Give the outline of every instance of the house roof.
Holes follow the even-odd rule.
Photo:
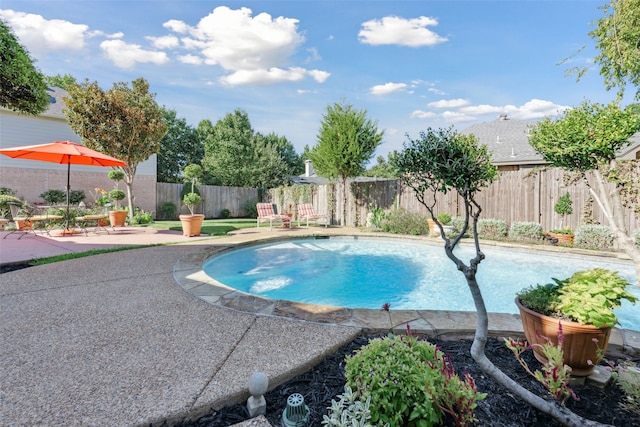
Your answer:
[[[531,146],[528,141],[529,136],[528,131],[534,123],[529,121],[511,119],[506,115],[502,115],[497,119],[490,122],[486,122],[473,125],[459,132],[466,135],[473,134],[477,137],[480,144],[486,145],[491,153],[493,164],[542,164],[546,163],[541,156]]]
[[[68,96],[68,92],[58,87],[47,87],[47,94],[49,95],[49,99],[50,103],[46,110],[38,115],[38,117],[46,117],[64,120],[66,120],[63,110],[65,106],[63,98]],[[8,112],[13,111],[7,108],[1,107],[0,106],[0,110]]]

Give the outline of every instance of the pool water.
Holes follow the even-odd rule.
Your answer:
[[[346,307],[379,309],[384,303],[390,303],[392,309],[405,309],[475,311],[475,307],[463,275],[447,257],[441,244],[394,239],[374,238],[332,237],[328,238],[296,239],[248,247],[223,253],[208,260],[202,268],[208,275],[221,283],[244,292],[268,298]],[[485,246],[481,247],[487,258],[479,266],[477,278],[488,311],[499,313],[518,313],[514,300],[517,292],[530,285],[550,283],[553,277],[561,279],[571,276],[576,271],[600,267],[618,271],[622,277],[635,284],[635,270],[631,262],[613,259],[552,253],[530,250]],[[640,307],[624,301],[622,307],[616,311],[621,327],[640,331]],[[465,263],[476,254],[472,246],[457,247],[456,253]],[[627,289],[640,298],[640,287],[631,286]]]

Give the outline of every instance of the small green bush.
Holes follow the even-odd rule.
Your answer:
[[[574,246],[591,249],[612,249],[614,244],[614,237],[609,227],[601,225],[582,225],[575,230]]]
[[[5,195],[13,196],[17,193],[15,191],[10,188],[6,187],[0,187],[0,196]]]
[[[383,231],[396,234],[419,235],[429,235],[429,227],[427,221],[427,216],[417,213],[408,212],[402,209],[398,209],[390,212],[382,222],[382,227]]]
[[[86,199],[86,196],[84,190],[80,189],[82,190],[70,190],[69,197],[69,203],[74,205],[78,204]],[[65,203],[66,201],[66,194],[65,196]]]
[[[516,221],[511,224],[509,231],[509,239],[516,241],[529,242],[533,242],[540,241],[543,236],[542,227],[539,223],[533,222],[522,222]]]
[[[508,229],[506,221],[498,219],[479,219],[478,222],[478,234],[480,238],[499,240],[507,236],[508,232]]]
[[[462,230],[464,226],[465,220],[463,217],[459,217],[455,216],[457,217],[452,217],[449,226],[450,224],[453,228],[455,233],[460,233]]]
[[[220,214],[220,218],[226,219],[230,217],[230,210],[225,208],[221,210]]]
[[[11,211],[10,204],[16,204],[22,206],[24,202],[20,199],[12,195],[6,194],[0,194],[0,218],[8,218]]]
[[[142,225],[149,224],[153,222],[153,217],[151,213],[150,212],[146,212],[140,208],[136,208],[134,217],[131,221],[132,224]]]
[[[167,220],[176,218],[178,209],[177,208],[176,204],[172,202],[163,202],[160,209],[162,216],[163,219],[167,219]]]
[[[371,340],[355,354],[346,358],[345,373],[347,385],[357,392],[362,399],[370,400],[371,424],[381,426],[386,423],[392,426],[412,425],[423,427],[437,425],[442,422],[445,412],[459,420],[472,422],[476,401],[484,399],[485,395],[477,392],[472,379],[467,375],[463,381],[455,373],[446,355],[437,349],[434,344],[408,336],[389,336]],[[459,425],[467,425],[463,421]]]
[[[449,225],[449,222],[450,224],[452,218],[450,217],[452,216],[447,213],[442,213],[438,215],[437,214],[437,218],[440,223],[444,225]]]
[[[257,207],[255,202],[247,202],[243,207],[246,212],[247,210],[247,214],[249,218],[257,218],[258,214],[257,213]]]
[[[49,204],[59,204],[65,202],[66,204],[66,194],[64,191],[55,189],[49,189],[38,196]]]
[[[183,184],[180,195],[181,200],[184,200],[184,198],[187,194],[191,193],[192,188],[192,184],[190,183],[191,182]],[[193,186],[193,191],[196,194],[200,195],[200,192],[197,186]]]
[[[370,410],[370,397],[364,403],[359,400],[357,392],[353,392],[349,386],[345,385],[343,394],[338,395],[339,401],[332,400],[332,406],[327,408],[329,411],[329,415],[324,415],[322,425],[326,426],[345,427],[349,426],[368,427],[374,427],[369,421],[371,417]]]

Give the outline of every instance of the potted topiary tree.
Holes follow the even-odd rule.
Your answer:
[[[127,215],[127,211],[120,208],[120,201],[126,197],[125,191],[118,189],[119,183],[124,177],[124,172],[118,169],[112,169],[108,174],[109,179],[114,180],[114,189],[109,192],[109,197],[113,202],[113,209],[109,211],[109,220],[112,228],[117,226],[122,227],[125,225]]]
[[[195,208],[202,200],[201,196],[195,192],[195,186],[198,180],[202,175],[202,169],[200,165],[194,164],[189,164],[184,169],[184,176],[186,180],[191,182],[191,191],[183,196],[183,202],[191,213],[187,215],[180,215],[180,219],[184,235],[188,237],[200,235],[202,225],[204,218],[204,214],[195,214],[194,212]]]
[[[577,272],[565,280],[553,279],[555,283],[528,287],[519,293],[516,299],[516,304],[519,308],[526,338],[530,344],[541,344],[533,346],[534,355],[542,363],[546,363],[547,359],[543,353],[542,348],[548,338],[554,345],[558,344],[559,329],[564,336],[563,348],[565,364],[571,367],[573,376],[589,376],[606,352],[611,330],[618,321],[613,309],[621,306],[621,301],[626,299],[634,304],[638,299],[624,288],[631,284],[619,276],[616,272],[600,268],[590,270]]]
[[[562,244],[573,245],[574,238],[574,234],[570,226],[564,226],[564,217],[573,213],[572,201],[568,192],[566,194],[560,197],[554,206],[554,212],[561,216],[561,228],[553,230],[547,233],[548,236],[558,240],[556,241]]]

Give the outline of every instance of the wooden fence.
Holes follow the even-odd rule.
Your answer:
[[[516,171],[502,171],[498,180],[480,192],[476,198],[483,210],[481,217],[505,220],[509,226],[513,221],[524,221],[540,223],[544,230],[558,229],[567,226],[575,228],[584,223],[584,211],[596,223],[608,225],[601,211],[595,202],[591,203],[588,190],[582,180],[565,185],[565,173],[560,169],[549,169],[536,171],[523,169]],[[426,209],[419,203],[412,189],[405,186],[396,180],[379,180],[375,181],[348,182],[346,218],[343,222],[343,185],[339,183],[315,186],[303,193],[296,189],[298,186],[270,190],[269,194],[272,202],[278,205],[280,211],[294,209],[298,202],[311,202],[317,211],[330,215],[333,224],[345,224],[351,226],[365,225],[368,212],[377,207],[388,211],[399,208],[412,212],[426,213]],[[438,192],[436,196],[436,213],[446,212],[454,216],[463,215],[463,202],[455,193],[442,194]],[[564,218],[554,212],[554,206],[558,199],[568,192],[572,201],[573,213]],[[638,228],[636,217],[631,209],[625,211],[625,220],[629,231]],[[589,176],[589,181],[593,183],[593,178]],[[636,173],[640,173],[639,165]]]
[[[246,188],[219,186],[199,185],[198,188],[203,200],[195,209],[196,213],[204,213],[206,218],[220,218],[222,209],[229,209],[231,217],[243,217],[248,216],[247,205],[254,204],[259,202],[259,190],[254,188]],[[184,184],[166,183],[157,183],[156,188],[156,217],[162,220],[162,204],[166,202],[172,202],[179,208],[179,214],[188,213],[187,207],[182,203],[180,195]]]

